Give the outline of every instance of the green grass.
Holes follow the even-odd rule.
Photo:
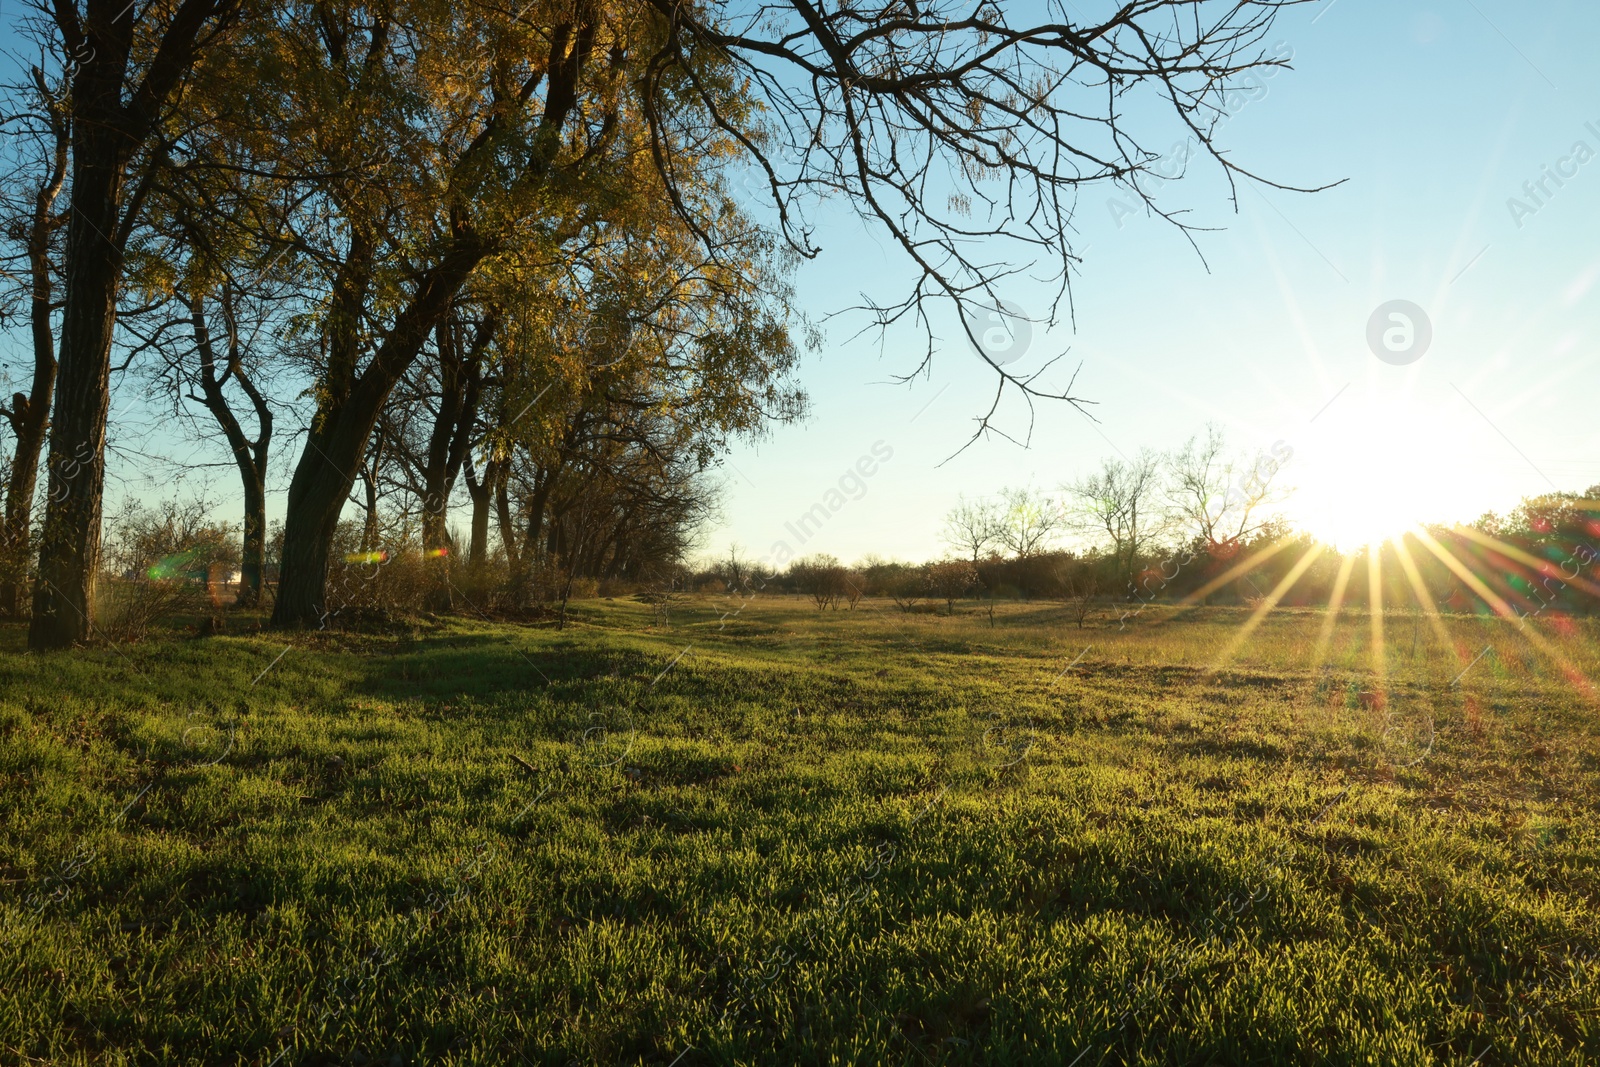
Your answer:
[[[1276,612],[1222,663],[1247,611],[1149,609],[1121,629],[1115,615],[1077,630],[1057,605],[1010,605],[998,617],[903,615],[881,605],[820,615],[799,601],[762,597],[744,606],[705,597],[655,631],[646,606],[587,601],[567,631],[449,620],[390,635],[171,637],[118,649],[31,657],[18,628],[0,630],[0,1061],[66,1063],[1037,1063],[1578,1064],[1600,1060],[1600,766],[1594,625],[1540,620],[1530,635],[1489,619],[1447,618],[1447,645],[1425,620],[1389,615],[1379,679],[1366,615],[1343,618],[1316,665],[1321,613]]]

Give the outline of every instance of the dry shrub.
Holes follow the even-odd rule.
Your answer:
[[[363,547],[361,527],[348,523],[339,524],[329,562],[326,595],[327,626],[378,630],[395,620],[422,611],[427,592],[429,576],[422,550],[405,529],[382,531],[374,547]]]
[[[338,554],[329,564],[326,604],[330,625],[385,617],[396,617],[420,612],[427,588],[424,561],[420,553],[401,549],[377,549],[367,553]]]
[[[511,568],[500,586],[492,607],[496,614],[512,616],[545,615],[548,605],[560,600],[567,583],[566,571],[543,560],[530,565],[526,562]]]
[[[796,589],[810,596],[820,611],[832,607],[836,609],[838,599],[847,594],[846,571],[836,558],[827,554],[817,554],[796,560],[789,565],[788,574]]]
[[[182,579],[130,579],[103,577],[98,598],[100,620],[95,629],[100,638],[116,645],[142,641],[161,619],[177,614],[195,611],[209,611],[210,604],[202,585]]]
[[[924,565],[928,587],[933,594],[947,603],[947,614],[953,614],[954,602],[976,584],[978,579],[977,570],[970,561],[958,559],[945,559]]]
[[[231,567],[238,565],[240,548],[236,527],[210,519],[210,506],[203,500],[184,502],[169,500],[151,507],[129,499],[109,522],[103,557],[108,571],[125,579],[206,581],[214,567]]]
[[[1092,575],[1081,578],[1067,581],[1067,615],[1076,622],[1077,628],[1082,629],[1094,611],[1097,586]]]
[[[143,640],[160,620],[179,614],[215,615],[227,582],[222,578],[239,563],[239,547],[234,526],[212,520],[205,500],[167,500],[151,507],[130,498],[108,522],[104,558],[107,568],[100,580],[95,632],[103,639],[117,644]]]
[[[598,584],[597,595],[604,598],[610,598],[629,595],[636,591],[639,583],[615,578],[606,578],[600,580]]]

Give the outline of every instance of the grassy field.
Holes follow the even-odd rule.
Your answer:
[[[44,657],[24,655],[21,629],[0,630],[0,1061],[23,1063],[457,1064],[1032,1063],[1580,1064],[1600,1061],[1600,708],[1595,624],[1387,616],[1378,660],[1369,617],[1279,611],[1241,641],[1245,609],[1115,611],[1079,630],[1057,604],[904,616],[884,604],[821,614],[797,600],[704,598],[653,628],[650,607],[624,600],[583,602],[566,631],[456,620],[422,621],[390,633],[165,637],[134,646]]]

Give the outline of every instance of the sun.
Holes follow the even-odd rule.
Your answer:
[[[1323,506],[1314,511],[1309,508],[1300,523],[1319,541],[1344,554],[1400,537],[1420,523],[1413,504],[1401,487],[1375,480],[1335,479],[1325,486]]]
[[[1469,432],[1451,406],[1380,388],[1351,389],[1307,428],[1304,447],[1297,441],[1293,463],[1284,470],[1285,481],[1295,489],[1287,508],[1294,523],[1322,542],[1344,553],[1399,537],[1420,526],[1471,517],[1474,498],[1480,493],[1464,435]]]

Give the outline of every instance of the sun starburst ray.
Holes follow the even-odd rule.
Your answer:
[[[1178,606],[1188,606],[1204,600],[1204,598],[1285,550],[1295,541],[1282,540],[1257,552],[1179,600]]]
[[[1352,554],[1348,554],[1343,557],[1329,600],[1312,658],[1312,670],[1321,669],[1341,612],[1347,587],[1358,558]]]
[[[1315,542],[1260,603],[1256,607],[1235,636],[1219,655],[1206,673],[1213,673],[1225,666],[1286,594],[1324,551],[1324,546]]]
[[[1463,650],[1457,649],[1442,619],[1436,601],[1428,590],[1416,563],[1403,539],[1395,541],[1396,555],[1405,576],[1429,621],[1430,626],[1440,643],[1440,647],[1454,652],[1459,660],[1464,660]]]
[[[1523,549],[1469,527],[1463,527],[1452,531],[1480,546],[1537,571],[1545,577],[1557,580],[1592,595],[1600,596],[1600,584],[1583,578],[1581,570],[1576,574],[1569,576],[1551,560],[1542,559]]]
[[[1368,603],[1371,634],[1370,643],[1371,667],[1376,678],[1377,689],[1382,693],[1387,683],[1387,653],[1384,631],[1381,544],[1370,545],[1367,557],[1368,571]]]
[[[1526,613],[1517,611],[1506,601],[1495,593],[1477,576],[1473,574],[1446,548],[1424,530],[1419,529],[1414,532],[1421,543],[1458,577],[1494,608],[1501,617],[1519,622],[1518,629],[1535,649],[1551,662],[1561,674],[1587,695],[1592,703],[1597,699],[1592,683],[1567,659],[1560,649],[1527,623]]]

